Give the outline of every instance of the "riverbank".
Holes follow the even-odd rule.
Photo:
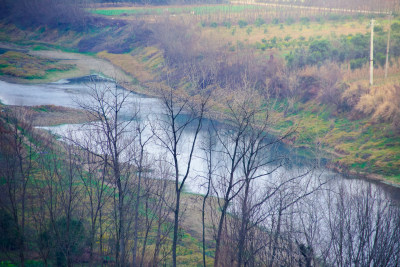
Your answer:
[[[352,130],[354,122],[346,119],[334,118],[327,119],[325,114],[316,115],[311,111],[316,107],[300,108],[298,112],[289,113],[285,115],[278,110],[281,105],[277,105],[274,111],[275,120],[278,122],[272,130],[275,130],[274,134],[278,134],[296,128],[290,139],[283,141],[290,145],[296,147],[320,150],[324,157],[329,158],[331,161],[329,168],[345,175],[354,175],[368,179],[377,180],[391,184],[394,186],[400,184],[400,180],[398,176],[392,176],[379,173],[370,173],[364,170],[369,168],[367,158],[358,156],[361,152],[352,147],[353,151],[350,154],[344,145],[354,142],[355,134],[367,135],[362,131],[366,127],[359,127],[358,131]],[[97,68],[97,72],[103,73],[109,77],[117,76],[121,77],[120,82],[125,88],[141,94],[157,97],[156,90],[151,90],[159,83],[148,75],[147,79],[141,78],[140,83],[136,82],[133,85],[129,80],[135,80],[135,76],[134,69],[124,69],[123,64],[116,62],[112,56],[108,55],[106,60],[103,53],[101,58],[74,53],[70,53],[61,51],[49,51],[34,51],[33,54],[42,57],[61,60],[61,62],[73,62],[76,66],[77,71],[82,74],[87,74],[94,73],[96,68],[92,66],[104,66],[101,70]],[[214,119],[223,118],[223,106],[217,99],[213,99],[214,104]],[[375,142],[380,136],[370,136],[368,135],[364,138],[368,138],[367,143]],[[63,73],[61,78],[71,78],[69,73]],[[141,72],[147,69],[146,64],[141,64]],[[146,55],[153,51],[149,49],[144,51]],[[137,60],[137,58],[131,56],[130,60]],[[368,152],[371,158],[374,152]],[[386,148],[390,149],[394,146],[385,146]],[[345,138],[351,134],[352,138]],[[57,123],[57,117],[53,119]],[[24,80],[25,83],[31,80]],[[330,145],[335,142],[334,146]]]
[[[10,113],[22,115],[28,118],[32,124],[33,127],[56,126],[66,124],[79,124],[87,122],[91,120],[86,113],[81,110],[77,109],[51,105],[27,106],[4,105],[0,105],[0,108],[8,110]]]
[[[316,148],[328,154],[333,164],[339,166],[335,169],[345,172],[362,174],[368,177],[379,177],[383,180],[396,184],[400,184],[400,137],[392,128],[389,123],[371,123],[370,116],[363,119],[357,118],[351,118],[352,115],[345,112],[339,113],[332,111],[331,106],[312,100],[303,102],[299,100],[290,108],[287,100],[279,100],[272,110],[276,123],[272,130],[278,134],[293,129],[297,130],[287,142],[296,147]],[[13,48],[27,51],[28,55],[56,60],[61,64],[71,64],[75,66],[73,70],[62,72],[44,79],[20,79],[3,75],[1,79],[22,83],[35,83],[52,82],[62,78],[68,78],[96,73],[115,79],[126,88],[141,94],[157,97],[157,89],[164,85],[161,79],[162,73],[173,71],[166,67],[162,50],[157,45],[144,47],[139,46],[129,53],[118,54],[104,51],[90,54],[76,53],[40,47],[31,44],[26,46],[19,46]],[[216,116],[222,119],[225,108],[224,103],[225,96],[230,92],[221,92],[213,96],[214,109]],[[187,85],[182,80],[181,86]]]

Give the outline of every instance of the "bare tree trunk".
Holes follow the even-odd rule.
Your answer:
[[[202,126],[202,122],[207,102],[208,102],[209,96],[203,97],[199,103],[194,102],[188,95],[178,98],[174,95],[175,93],[172,88],[168,88],[168,89],[160,91],[161,96],[167,118],[167,121],[159,121],[161,129],[155,131],[155,135],[168,152],[172,158],[172,164],[175,170],[174,176],[175,188],[174,226],[174,229],[172,245],[172,263],[173,267],[176,267],[177,250],[179,226],[180,206],[180,200],[182,191],[191,169],[191,165],[198,136]],[[184,172],[180,180],[180,162],[179,150],[183,141],[181,137],[184,130],[193,123],[197,126],[193,136],[193,140],[190,140],[190,149],[184,169]],[[187,119],[182,123],[178,123],[178,119],[186,109],[188,109],[191,113]]]

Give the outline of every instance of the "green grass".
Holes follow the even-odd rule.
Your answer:
[[[370,125],[368,118],[357,120],[350,120],[342,114],[332,118],[329,111],[329,106],[323,105],[318,105],[307,102],[300,105],[298,109],[294,112],[289,113],[275,126],[275,130],[283,132],[297,125],[297,132],[294,134],[296,138],[295,145],[302,147],[314,147],[318,141],[325,150],[336,153],[332,155],[333,161],[349,167],[354,171],[362,173],[373,173],[382,175],[386,179],[393,182],[400,183],[400,137],[397,133],[392,131],[389,124],[385,123]],[[282,113],[282,107],[285,107],[285,101],[281,101],[275,111]]]

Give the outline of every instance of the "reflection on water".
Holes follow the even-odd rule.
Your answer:
[[[99,79],[96,84],[93,81],[93,77],[83,77],[66,80],[61,80],[54,83],[30,85],[14,84],[0,81],[0,99],[2,103],[9,105],[23,105],[27,106],[42,105],[56,105],[68,107],[78,107],[78,103],[86,100],[89,87],[98,86]],[[317,177],[323,181],[329,181],[330,186],[337,187],[343,185],[348,188],[362,188],[371,185],[375,188],[381,188],[393,199],[400,200],[400,189],[378,182],[371,182],[351,177],[346,177],[333,172],[323,166],[314,170],[310,175]],[[120,118],[122,119],[131,118],[133,110],[140,109],[140,117],[142,122],[152,124],[153,128],[157,118],[163,116],[161,104],[159,100],[155,98],[151,98],[132,93],[129,95],[127,107],[123,111]],[[276,172],[265,179],[273,181],[283,176],[291,177],[307,170],[313,166],[310,159],[301,156],[291,148],[280,143],[273,151],[278,154],[287,156],[290,163],[281,168]],[[206,164],[204,160],[204,152],[200,149],[200,144],[204,143],[207,138],[206,134],[207,122],[206,122],[199,137],[198,144],[192,164],[191,176],[186,185],[186,190],[197,193],[205,193],[205,188],[203,187],[206,168]],[[63,125],[55,127],[49,127],[45,128],[61,136],[68,132],[73,132],[78,138],[84,128],[80,125]],[[166,152],[155,139],[148,147],[150,154],[155,155],[166,153]],[[185,140],[184,144],[188,145],[193,137],[194,129],[189,127],[184,133],[182,137]],[[189,148],[182,146],[180,153],[180,161],[183,166],[187,160]],[[105,86],[113,86],[115,85],[105,78],[100,81]],[[148,135],[151,134],[150,125],[144,133]],[[223,123],[215,123],[219,128],[224,127]],[[222,162],[223,158],[217,158],[216,162]],[[260,181],[260,186],[268,181]]]

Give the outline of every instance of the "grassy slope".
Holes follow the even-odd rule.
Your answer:
[[[179,266],[200,266],[203,260],[202,255],[201,230],[199,226],[193,227],[194,222],[199,223],[200,214],[198,204],[201,203],[195,195],[187,194],[182,195],[182,206],[186,208],[186,214],[190,214],[189,218],[184,223],[181,239],[178,245],[177,252],[178,257],[177,259]],[[5,109],[15,112],[33,112],[33,125],[39,125],[44,126],[57,124],[61,121],[54,122],[55,117],[45,118],[48,114],[45,113],[70,115],[75,116],[76,124],[85,120],[85,115],[80,111],[51,105],[32,107],[5,106],[0,103],[0,125],[5,122]],[[34,171],[35,175],[28,186],[30,188],[44,177],[41,171],[39,156],[35,151],[41,151],[41,141],[34,138],[40,136],[51,137],[47,132],[39,132],[34,129],[35,135],[28,131],[26,137],[25,142],[29,142],[37,146],[32,153]],[[154,252],[154,243],[157,230],[154,222],[153,228],[150,230],[148,243],[146,249],[145,259],[152,259]],[[57,150],[48,152],[49,162],[55,158],[59,161],[68,160],[66,155],[56,149]],[[42,263],[37,258],[36,252],[30,251],[35,255],[34,260],[30,260],[31,255],[28,254],[27,259],[32,265],[41,266]],[[213,260],[212,256],[214,252],[212,248],[208,248],[206,259],[208,265],[213,265]],[[8,261],[1,261],[7,259],[0,252],[0,266],[17,266]],[[78,187],[77,191],[85,192],[84,184],[78,177],[74,185]],[[113,207],[111,200],[104,206],[105,214],[109,213],[112,214],[111,210]],[[85,203],[78,207],[89,206],[89,196],[81,198],[80,202]],[[172,241],[172,231],[170,236],[166,238],[165,246],[167,251]],[[105,219],[103,229],[109,227],[114,223]],[[163,260],[167,263],[172,262],[171,255],[168,254]],[[28,226],[37,223],[33,220],[27,219]],[[145,232],[139,232],[140,237],[139,240],[144,239]],[[103,242],[107,244],[109,235],[105,234]],[[27,213],[27,218],[34,218],[29,214],[32,210],[28,208]],[[63,118],[61,123],[70,123]],[[31,192],[28,188],[28,194],[35,194],[35,192]],[[112,190],[107,184],[107,190]],[[167,223],[165,223],[164,228],[168,228]],[[110,249],[105,245],[105,250]],[[77,117],[81,116],[80,122]],[[142,207],[142,214],[144,211],[144,207]],[[170,220],[172,223],[173,219],[171,216]],[[2,152],[0,149],[0,156]],[[13,251],[11,253],[17,253]]]
[[[65,64],[61,63],[57,60],[52,60],[40,57],[32,56],[24,53],[13,51],[8,51],[0,55],[0,76],[4,75],[23,79],[34,80],[47,81],[53,78],[61,77],[63,72],[70,72],[74,70],[75,66],[71,64]]]
[[[311,101],[304,103],[298,103],[298,110],[294,113],[289,113],[285,116],[278,111],[277,115],[281,117],[282,122],[277,130],[285,130],[294,125],[297,126],[298,131],[295,145],[309,147],[319,143],[321,148],[331,154],[336,169],[350,171],[356,174],[369,174],[371,178],[382,178],[400,184],[400,137],[390,129],[390,125],[386,123],[372,124],[369,118],[358,120],[350,120],[346,114],[331,115],[329,107]],[[219,27],[215,28],[209,27],[204,28],[201,33],[204,38],[209,38],[229,45],[239,41],[254,45],[259,40],[277,37],[283,45],[285,36],[292,36],[292,41],[304,37],[305,41],[315,38],[333,38],[342,34],[366,33],[368,29],[366,20],[353,20],[340,23],[334,22],[319,23],[315,22],[304,24],[299,23],[291,25],[284,25],[284,31],[280,25],[270,25],[258,27],[253,25],[247,26],[254,28],[249,35],[244,28],[237,27],[233,35],[232,32],[233,28]],[[152,78],[157,72],[157,66],[162,60],[162,53],[154,47],[135,50],[133,54],[119,55],[107,53],[100,53],[98,55],[106,58],[116,65],[137,77],[141,83],[151,84]],[[344,76],[347,82],[352,83],[368,81],[368,66],[360,70],[350,71]],[[387,83],[398,84],[400,77],[397,67],[393,66],[389,71],[389,79]],[[383,84],[383,70],[378,68],[375,72],[375,84]],[[283,49],[274,49],[283,56],[287,52],[282,44]],[[131,66],[125,66],[124,58],[131,62]],[[383,27],[387,27],[387,21],[382,20]],[[260,52],[261,57],[269,52]],[[148,74],[142,75],[147,70]]]
[[[310,102],[310,103],[298,103],[299,107],[295,113],[288,113],[285,118],[280,112],[276,113],[283,121],[277,129],[285,130],[288,125],[297,125],[299,133],[296,137],[296,144],[300,146],[311,146],[319,142],[324,150],[332,152],[333,158],[340,168],[349,169],[357,172],[378,174],[391,181],[400,182],[399,166],[400,162],[400,141],[398,135],[390,131],[388,124],[371,124],[369,119],[357,120],[349,120],[344,113],[334,116],[329,113],[329,107]],[[258,27],[251,25],[241,28],[237,24],[230,27],[221,26],[213,27],[208,26],[200,28],[201,37],[216,41],[222,46],[234,46],[240,42],[254,47],[264,39],[269,40],[276,37],[278,44],[272,51],[276,52],[283,57],[288,51],[300,45],[307,45],[312,39],[325,38],[334,38],[343,34],[367,33],[368,22],[365,18],[356,20],[308,22],[281,25],[269,24]],[[154,86],[155,78],[162,69],[159,67],[163,61],[162,52],[155,47],[148,47],[142,48],[138,47],[132,53],[120,54],[114,54],[106,52],[101,52],[96,55],[109,61],[134,77],[134,83],[139,83],[150,88]],[[368,80],[368,68],[347,73],[345,78],[347,82],[352,83]],[[80,36],[62,37],[55,42],[51,42],[51,46],[66,46],[73,48]],[[389,71],[390,83],[398,83],[400,76],[396,66]],[[376,83],[383,83],[383,70],[377,70],[376,75]],[[270,52],[258,50],[261,56],[267,57]],[[387,27],[388,21],[383,20],[379,21],[383,27]],[[19,42],[24,44],[24,38],[18,37]],[[290,36],[290,40],[285,40],[286,36]],[[30,42],[29,45],[35,45],[35,42]]]

